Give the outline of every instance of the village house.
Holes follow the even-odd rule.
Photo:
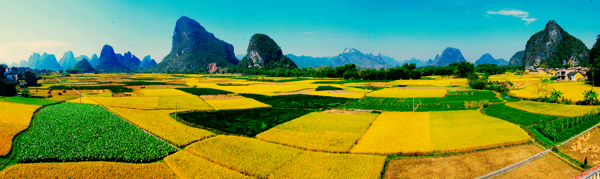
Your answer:
[[[18,84],[14,81],[10,79],[6,79],[5,76],[6,71],[7,73],[7,68],[1,65],[0,66],[0,96],[13,96],[17,94],[16,89],[16,85]]]

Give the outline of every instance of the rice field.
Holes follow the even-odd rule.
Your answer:
[[[109,107],[108,109],[118,115],[139,127],[178,147],[182,147],[192,143],[216,135],[211,132],[206,130],[188,126],[176,121],[171,117],[171,113],[176,112],[173,110],[151,110],[153,111],[121,108],[115,107]]]
[[[581,116],[585,114],[589,113],[599,108],[600,107],[594,106],[570,105],[559,104],[551,103],[540,102],[528,101],[519,101],[517,102],[506,103],[506,107],[507,106],[529,112],[533,113],[549,115],[558,116],[570,117]]]
[[[304,93],[308,95],[326,96],[333,97],[352,98],[359,99],[357,98],[362,98],[366,95],[363,93],[352,92],[346,91],[314,91],[316,92]]]
[[[431,89],[414,89],[408,88],[404,89],[398,88],[387,88],[381,90],[375,91],[367,94],[366,96],[371,97],[376,97],[397,98],[411,98],[416,97],[414,98],[431,97],[443,97],[447,94],[447,89],[441,89],[437,88]]]
[[[430,126],[429,113],[399,112],[382,112],[372,124],[365,134],[351,150],[352,153],[366,153],[386,155],[387,154],[424,154],[433,152],[434,148],[430,134]]]
[[[69,162],[65,163],[41,163],[17,164],[9,167],[0,172],[0,178],[91,178],[136,178],[145,179],[149,178],[174,179],[176,178],[168,167],[164,163],[160,162],[145,164],[117,163],[116,162]]]
[[[164,96],[158,98],[158,103],[155,109],[175,109],[176,106],[178,110],[179,109],[185,109],[196,110],[209,111],[214,109],[206,102],[199,97],[197,96]]]
[[[173,96],[188,96],[193,95],[176,89],[141,89],[142,93],[147,97],[154,97]]]
[[[0,123],[12,124],[17,125],[29,126],[32,117],[35,111],[42,106],[38,105],[32,105],[12,103],[4,102],[0,102]]]
[[[466,151],[505,145],[515,144],[529,142],[530,138],[528,134],[518,126],[509,122],[496,118],[486,116],[474,110],[468,110],[464,111],[456,111],[430,112],[431,139],[435,150],[442,152],[453,152]]]
[[[215,109],[218,110],[228,110],[243,109],[262,108],[267,107],[271,107],[271,106],[255,100],[250,98],[240,98],[236,99],[232,99],[214,100],[206,100],[206,104],[207,103]]]
[[[67,102],[76,103],[80,103],[89,104],[98,105],[99,103],[93,100],[89,97],[83,97],[79,98],[71,100],[65,101]]]
[[[386,159],[384,156],[361,155],[345,154],[335,154],[315,152],[304,152],[291,161],[285,164],[280,168],[269,176],[269,178],[288,178],[292,179],[297,178],[323,179],[324,178],[345,178],[368,179],[380,178]]]
[[[584,97],[583,92],[592,89],[597,92],[600,91],[600,87],[592,87],[592,85],[586,84],[583,82],[575,81],[577,82],[554,82],[549,85],[550,91],[553,88],[562,92],[565,99],[573,100],[573,102],[582,101]],[[537,98],[539,97],[536,91],[536,86],[530,86],[519,90],[512,90],[511,92],[515,94],[515,96],[522,98]]]
[[[349,152],[352,147],[356,142],[365,132],[371,123],[378,114],[367,113],[357,114],[342,114],[314,112],[282,124],[257,135],[256,138],[267,141],[286,145],[304,149],[316,151],[337,152]]]
[[[220,178],[243,179],[249,179],[253,178],[233,170],[224,167],[200,157],[186,151],[180,151],[165,158],[164,160],[167,165],[173,172],[178,178]]]
[[[220,136],[210,138],[193,144],[185,148],[185,150],[214,162],[232,169],[255,177],[266,178],[272,173],[279,168],[302,153],[302,150],[265,142],[255,139],[231,136]]]
[[[158,106],[158,101],[159,97],[91,97],[92,100],[97,102],[105,106],[120,107],[124,108],[141,109],[149,110],[152,109],[156,109]]]
[[[0,156],[6,156],[10,151],[12,146],[13,140],[14,137],[20,132],[28,128],[28,126],[10,124],[0,123]]]

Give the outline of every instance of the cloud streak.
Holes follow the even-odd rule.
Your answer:
[[[492,10],[487,11],[487,14],[496,15],[502,15],[511,16],[519,18],[521,18],[521,20],[525,21],[525,24],[528,25],[533,22],[534,22],[539,18],[535,18],[529,17],[529,12],[518,10],[511,10],[505,9],[507,10],[491,11]]]
[[[46,41],[26,42],[20,42],[5,44],[0,44],[0,48],[7,48],[11,47],[16,48],[22,48],[32,50],[43,49],[61,47],[68,45],[68,43],[61,41],[54,41],[46,40]]]

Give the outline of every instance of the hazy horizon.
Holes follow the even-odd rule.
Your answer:
[[[336,56],[346,48],[354,48],[364,53],[383,54],[400,62],[414,58],[424,61],[433,58],[447,47],[459,48],[467,61],[473,62],[486,53],[490,53],[493,57],[508,60],[517,51],[525,50],[525,45],[532,35],[544,29],[546,22],[554,19],[563,29],[584,42],[588,49],[592,47],[600,30],[599,2],[589,1],[505,1],[501,2],[487,1],[433,1],[423,2],[375,1],[261,1],[257,2],[241,1],[184,1],[172,2],[131,0],[81,1],[70,0],[48,1],[0,1],[0,62],[8,64],[28,59],[33,52],[54,54],[59,60],[66,51],[72,50],[75,56],[99,54],[103,45],[108,44],[114,47],[116,54],[130,51],[140,59],[149,54],[159,63],[171,50],[173,32],[177,18],[187,16],[197,21],[216,37],[234,46],[236,55],[245,54],[249,39],[255,33],[267,34],[280,45],[284,53],[298,56],[327,57]]]

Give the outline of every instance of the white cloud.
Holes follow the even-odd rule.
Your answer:
[[[529,17],[529,12],[518,10],[511,10],[505,9],[507,10],[491,11],[492,10],[487,11],[487,14],[499,15],[503,15],[516,17],[521,18],[521,20],[525,21],[526,26],[532,22],[534,22],[539,18],[533,18]]]
[[[68,43],[61,41],[54,41],[46,40],[46,41],[26,42],[20,42],[5,44],[0,44],[0,48],[7,48],[11,47],[16,48],[22,48],[32,50],[43,49],[61,47],[68,45]]]

